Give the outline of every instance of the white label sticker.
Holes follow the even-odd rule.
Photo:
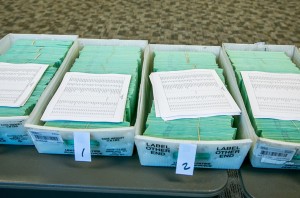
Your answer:
[[[63,143],[63,139],[61,137],[59,133],[53,132],[37,132],[31,131],[29,132],[33,140],[37,142],[52,143]]]
[[[91,162],[91,158],[90,141],[90,133],[84,132],[74,132],[74,145],[75,161],[80,161]]]
[[[180,144],[179,147],[177,163],[176,168],[176,174],[191,175],[193,175],[194,166],[196,154],[197,145],[195,144]]]
[[[296,151],[295,149],[288,149],[280,148],[276,148],[260,145],[257,149],[256,154],[258,157],[262,157],[262,158],[261,162],[266,163],[278,164],[282,164],[287,161],[290,161],[293,157]]]

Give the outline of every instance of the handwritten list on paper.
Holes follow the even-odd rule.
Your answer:
[[[18,64],[4,63],[0,63],[0,106],[16,107],[20,107],[24,105],[29,98],[33,91],[46,69],[47,69],[48,65],[40,64]]]
[[[300,74],[284,74],[263,72],[249,71],[243,71],[241,73],[246,89],[250,103],[254,118],[270,118],[286,120],[300,120]]]
[[[221,115],[236,115],[240,114],[240,110],[215,71],[206,69],[195,69],[191,70],[187,70],[166,72],[159,72],[151,73],[150,78],[153,88],[154,98],[156,106],[154,106],[164,120],[168,120],[184,118],[193,118],[210,116]]]
[[[60,86],[47,107],[41,119],[44,121],[59,120],[83,121],[98,122],[122,122],[123,120],[129,84],[131,76],[130,75],[112,74],[92,74],[73,72],[67,72]]]

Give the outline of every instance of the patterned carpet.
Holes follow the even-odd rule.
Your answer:
[[[300,48],[300,25],[299,21],[300,11],[299,0],[291,0],[287,1],[279,0],[254,0],[250,1],[242,0],[229,0],[225,1],[213,0],[192,0],[188,1],[160,0],[134,0],[128,1],[116,0],[112,1],[98,0],[87,0],[83,1],[71,0],[16,0],[12,1],[0,0],[0,37],[10,33],[78,34],[80,37],[89,38],[141,39],[145,39],[152,43],[170,44],[219,45],[226,42],[241,43],[265,42],[269,44],[293,44]],[[237,171],[228,171],[229,178],[227,189],[218,197],[244,197]]]
[[[200,0],[181,1],[167,0],[163,1],[159,0],[134,0],[128,1],[116,0],[112,1],[98,0],[87,0],[83,1],[71,0],[66,0],[62,1],[56,0],[18,0],[10,1],[0,0],[1,5],[0,8],[1,17],[0,26],[0,36],[4,36],[8,33],[40,33],[63,34],[77,34],[82,37],[91,38],[148,39],[151,43],[178,44],[215,45],[219,45],[224,42],[245,43],[252,43],[262,41],[272,44],[292,44],[300,47],[300,24],[298,20],[300,15],[300,8],[298,0],[283,1],[281,0],[254,0],[250,1],[244,0],[229,0],[225,1],[213,0]]]

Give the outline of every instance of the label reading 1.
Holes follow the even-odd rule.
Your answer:
[[[32,131],[30,132],[29,132],[33,140],[37,142],[52,143],[63,143],[63,139],[61,137],[59,133],[51,132],[36,132]]]
[[[90,141],[90,133],[84,132],[74,132],[74,145],[75,161],[80,161],[91,162],[91,158]]]
[[[191,175],[193,175],[194,166],[196,154],[197,145],[195,144],[180,144],[179,147],[177,163],[176,168],[176,174]]]

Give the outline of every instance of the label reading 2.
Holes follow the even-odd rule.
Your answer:
[[[176,174],[191,175],[193,175],[194,166],[196,154],[197,145],[195,144],[180,144],[179,147],[177,163],[176,168]]]

